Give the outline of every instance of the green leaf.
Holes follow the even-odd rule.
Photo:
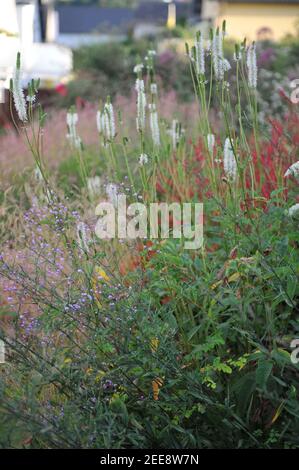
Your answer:
[[[273,364],[270,360],[262,359],[258,362],[258,366],[256,372],[256,382],[258,387],[264,390],[266,387],[268,380],[273,368]]]

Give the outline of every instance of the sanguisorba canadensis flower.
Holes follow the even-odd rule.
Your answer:
[[[115,137],[116,133],[115,120],[114,115],[114,111],[112,103],[111,103],[109,97],[104,107],[104,124],[105,122],[104,132],[106,139],[110,141]]]
[[[142,73],[144,66],[141,62],[140,64],[135,65],[134,70],[133,68],[134,73],[138,74]]]
[[[13,76],[12,83],[14,104],[19,118],[22,122],[26,122],[28,120],[27,116],[26,103],[22,86],[21,79],[21,56],[19,51],[17,57],[16,65]]]
[[[208,134],[207,137],[207,144],[208,150],[211,155],[213,155],[215,143],[215,136],[212,134]]]
[[[76,148],[80,148],[81,146],[81,140],[79,136],[77,134],[77,128],[76,128],[78,121],[78,114],[71,109],[67,114],[67,119],[66,117],[68,129],[67,139],[68,138],[72,146]]]
[[[109,96],[103,110],[104,111],[98,110],[96,116],[96,123],[99,134],[104,136],[105,142],[105,146],[107,143],[107,141],[110,142],[115,138],[116,134],[116,127],[115,122],[114,111],[113,106],[110,100]]]
[[[201,32],[198,32],[196,36],[195,49],[195,56],[196,70],[198,75],[204,75],[205,73],[205,52],[204,48],[203,39]]]
[[[223,40],[224,36],[223,31],[220,31],[219,26],[213,34],[212,43],[212,55],[213,67],[216,79],[219,80],[223,80],[224,76],[224,72],[225,70],[223,66],[224,61],[223,46]]]
[[[291,217],[299,216],[299,203],[296,204],[292,206],[288,209],[288,215]]]
[[[213,67],[216,80],[220,81],[224,79],[224,74],[232,68],[228,60],[224,56],[223,45],[225,33],[225,23],[224,21],[223,26],[221,31],[219,27],[215,30],[217,31],[212,32],[212,43],[211,50]]]
[[[36,95],[29,95],[26,97],[26,101],[30,104],[33,105],[36,101]]]
[[[105,117],[103,112],[99,110],[98,109],[96,116],[96,121],[97,129],[99,133],[99,134],[103,134],[105,131]]]
[[[224,166],[224,170],[227,177],[233,180],[235,180],[237,175],[237,164],[233,148],[233,143],[230,138],[226,138],[224,148],[224,157],[223,162]]]
[[[292,176],[297,179],[299,180],[299,161],[297,161],[288,168],[284,175],[286,177]]]
[[[160,146],[160,133],[158,115],[156,105],[155,103],[151,103],[150,105],[149,103],[150,117],[150,125],[152,137],[153,142],[156,147]]]
[[[143,166],[147,164],[149,159],[148,160],[148,155],[144,154],[141,154],[139,158],[139,162],[140,166]]]
[[[144,131],[145,127],[146,111],[146,98],[144,82],[142,78],[137,78],[135,87],[137,94],[137,109],[136,126],[138,131],[140,132]]]
[[[247,59],[248,79],[248,84],[250,88],[255,89],[256,89],[257,85],[257,66],[256,49],[256,45],[254,42],[248,47],[247,52]]]

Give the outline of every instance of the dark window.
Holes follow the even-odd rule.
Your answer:
[[[202,5],[202,0],[193,0],[193,11],[195,15],[201,15]]]

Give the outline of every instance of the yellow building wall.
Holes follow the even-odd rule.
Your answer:
[[[248,40],[255,40],[258,36],[258,31],[262,28],[267,27],[271,29],[273,33],[271,37],[275,40],[279,40],[287,34],[291,34],[296,32],[295,24],[299,19],[299,5],[286,5],[268,4],[264,5],[258,4],[235,4],[221,3],[218,16],[216,20],[216,25],[221,25],[224,18],[227,22],[227,30],[230,37],[243,40],[245,36]]]

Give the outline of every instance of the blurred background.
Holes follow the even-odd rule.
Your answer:
[[[207,40],[210,28],[219,25],[226,19],[227,25],[226,55],[233,67],[234,42],[245,39],[257,41],[259,73],[259,101],[262,109],[269,109],[273,116],[283,116],[285,105],[280,93],[288,94],[290,81],[299,77],[299,0],[180,0],[174,1],[138,0],[0,0],[0,166],[5,167],[4,161],[24,160],[24,149],[19,148],[19,142],[8,135],[15,133],[11,117],[9,93],[9,82],[13,72],[17,51],[21,51],[23,84],[24,89],[31,78],[41,78],[39,100],[47,110],[49,117],[56,115],[50,125],[48,146],[62,139],[55,134],[55,125],[64,132],[65,109],[74,104],[79,109],[96,108],[109,94],[115,102],[128,109],[134,109],[134,66],[143,59],[149,49],[156,49],[156,70],[161,98],[165,97],[164,115],[173,114],[176,102],[189,107],[189,116],[193,114],[194,98],[185,51],[185,43],[193,44],[196,31],[200,29]],[[60,150],[55,147],[53,160],[57,161]]]
[[[276,42],[298,36],[299,0],[166,0],[162,1],[152,0],[0,0],[0,45],[1,49],[0,72],[1,103],[5,102],[5,89],[8,89],[17,51],[22,52],[24,86],[32,78],[40,77],[42,89],[55,89],[62,96],[66,96],[66,85],[73,79],[72,72],[80,70],[87,72],[98,69],[112,81],[115,74],[120,71],[121,64],[130,65],[130,58],[135,53],[143,53],[146,48],[146,42],[150,41],[156,44],[161,52],[171,49],[183,54],[185,41],[192,37],[196,29],[200,29],[207,37],[210,26],[221,24],[224,18],[227,22],[229,36],[237,41],[242,39]],[[87,87],[87,81],[80,83],[82,91]],[[106,84],[100,87],[106,91]],[[132,51],[127,47],[130,43]]]

